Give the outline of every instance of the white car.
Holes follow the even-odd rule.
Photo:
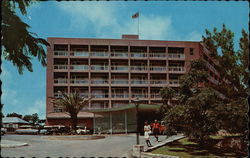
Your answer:
[[[91,131],[87,130],[86,126],[84,129],[80,128],[76,130],[77,134],[86,134],[90,132]]]
[[[38,130],[36,129],[18,129],[14,132],[17,134],[38,134]]]
[[[1,135],[4,135],[7,131],[7,129],[5,128],[1,128]]]
[[[48,130],[44,129],[41,129],[39,133],[40,134],[48,134]]]

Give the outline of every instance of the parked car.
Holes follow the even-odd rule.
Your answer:
[[[6,134],[7,130],[6,128],[1,128],[1,135],[2,135]]]
[[[54,125],[52,126],[44,126],[44,129],[48,130],[47,131],[46,135],[47,134],[54,134],[52,135],[66,134],[70,132],[70,128],[62,125]]]
[[[49,134],[49,131],[45,129],[41,129],[39,132],[39,134],[45,134],[43,135]]]
[[[91,131],[86,129],[88,128],[85,126],[86,127],[77,126],[78,129],[76,130],[77,134],[86,134],[90,132]]]
[[[38,129],[34,129],[28,128],[30,129],[18,129],[14,132],[17,134],[38,134],[38,132],[39,134]]]

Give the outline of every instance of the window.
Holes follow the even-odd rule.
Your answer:
[[[190,55],[194,55],[194,49],[192,48],[190,48]]]

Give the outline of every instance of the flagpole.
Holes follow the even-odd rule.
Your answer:
[[[139,20],[140,16],[138,16],[138,39],[139,37]],[[139,13],[139,12],[138,11],[138,13]]]
[[[138,18],[138,23],[137,26],[138,24],[137,29],[137,34],[139,38],[139,19],[140,15],[139,14],[139,10],[138,12],[132,15],[132,17],[133,19]]]

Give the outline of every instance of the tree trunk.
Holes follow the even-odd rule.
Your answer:
[[[72,115],[71,117],[71,121],[72,133],[75,134],[76,134],[76,128],[78,121],[77,115]]]

